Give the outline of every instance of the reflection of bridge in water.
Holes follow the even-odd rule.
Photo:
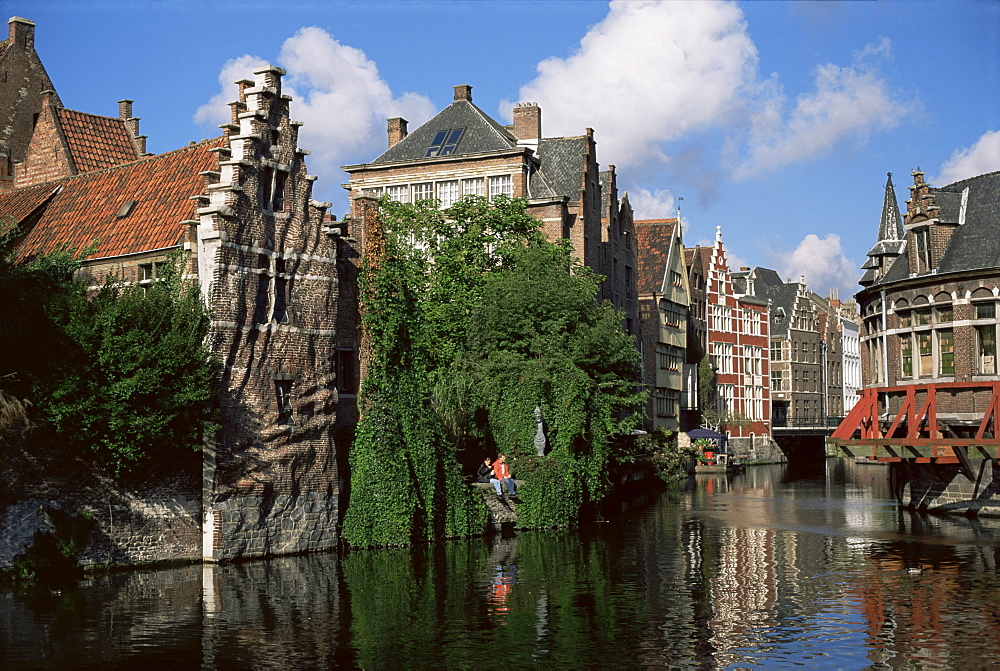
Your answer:
[[[977,514],[993,508],[995,513],[1000,503],[993,503],[994,495],[1000,492],[1000,442],[996,435],[996,415],[1000,406],[1000,381],[982,381],[920,384],[864,389],[856,405],[829,439],[847,456],[891,464],[890,474],[897,499],[919,509]]]

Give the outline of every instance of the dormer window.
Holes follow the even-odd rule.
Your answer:
[[[464,129],[452,129],[437,131],[432,141],[425,154],[425,157],[434,157],[447,156],[453,154],[464,132]]]

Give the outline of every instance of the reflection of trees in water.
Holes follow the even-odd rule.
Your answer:
[[[568,532],[521,533],[515,538],[493,538],[408,550],[399,557],[383,552],[353,553],[344,559],[345,582],[349,593],[353,640],[359,666],[368,668],[392,665],[419,658],[421,666],[467,667],[493,663],[529,667],[552,665],[586,668],[616,660],[625,666],[639,666],[639,659],[627,652],[640,649],[645,614],[632,563],[623,561],[619,548],[612,549],[606,541]]]

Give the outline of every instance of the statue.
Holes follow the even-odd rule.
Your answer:
[[[537,426],[534,442],[538,456],[540,457],[545,456],[546,444],[547,443],[543,428],[542,413],[540,406],[536,406],[534,410]]]

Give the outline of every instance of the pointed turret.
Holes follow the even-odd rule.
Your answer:
[[[892,181],[890,171],[887,175],[884,199],[877,240],[875,244],[867,254],[868,259],[861,268],[866,271],[858,282],[864,286],[868,286],[880,279],[887,273],[894,260],[902,253],[905,242],[905,234],[902,220]]]

